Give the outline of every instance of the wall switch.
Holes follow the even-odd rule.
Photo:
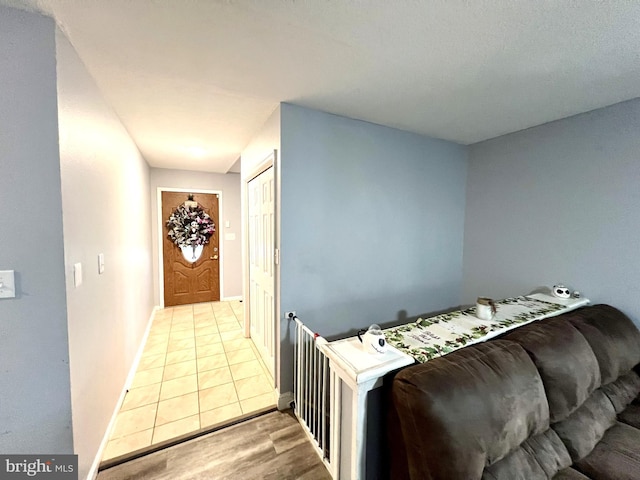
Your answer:
[[[81,285],[83,280],[82,277],[82,264],[80,263],[75,263],[73,267],[74,281],[74,285],[76,288],[80,286]]]
[[[99,254],[98,255],[98,273],[100,274],[104,273],[105,266],[104,263],[104,255],[105,254],[101,253]]]
[[[225,221],[225,226],[226,228],[230,228],[230,221],[228,220]]]
[[[0,298],[16,298],[15,285],[15,275],[13,270],[5,270],[0,272]]]

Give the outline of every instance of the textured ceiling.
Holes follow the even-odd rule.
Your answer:
[[[3,0],[8,3],[34,6],[54,16],[151,166],[226,172],[278,103],[283,101],[468,144],[640,96],[640,1],[571,1],[353,0],[316,1],[272,0],[237,1],[191,0]]]

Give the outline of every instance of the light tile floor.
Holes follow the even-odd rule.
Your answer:
[[[171,307],[156,311],[148,339],[131,387],[126,395],[103,456],[103,461],[203,428],[224,422],[275,404],[274,383],[252,341],[243,336],[243,306],[238,300]]]

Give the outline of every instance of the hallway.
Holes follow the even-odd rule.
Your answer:
[[[276,404],[273,382],[252,341],[243,336],[243,305],[239,300],[170,307],[156,311],[147,342],[132,384],[126,395],[103,456],[103,461],[203,428],[210,427]]]

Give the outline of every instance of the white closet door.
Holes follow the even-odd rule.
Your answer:
[[[273,378],[275,363],[275,340],[274,269],[275,261],[274,256],[275,206],[274,199],[275,195],[273,166],[249,182],[248,186],[249,202],[249,236],[250,290],[250,328],[251,336],[263,359]]]

